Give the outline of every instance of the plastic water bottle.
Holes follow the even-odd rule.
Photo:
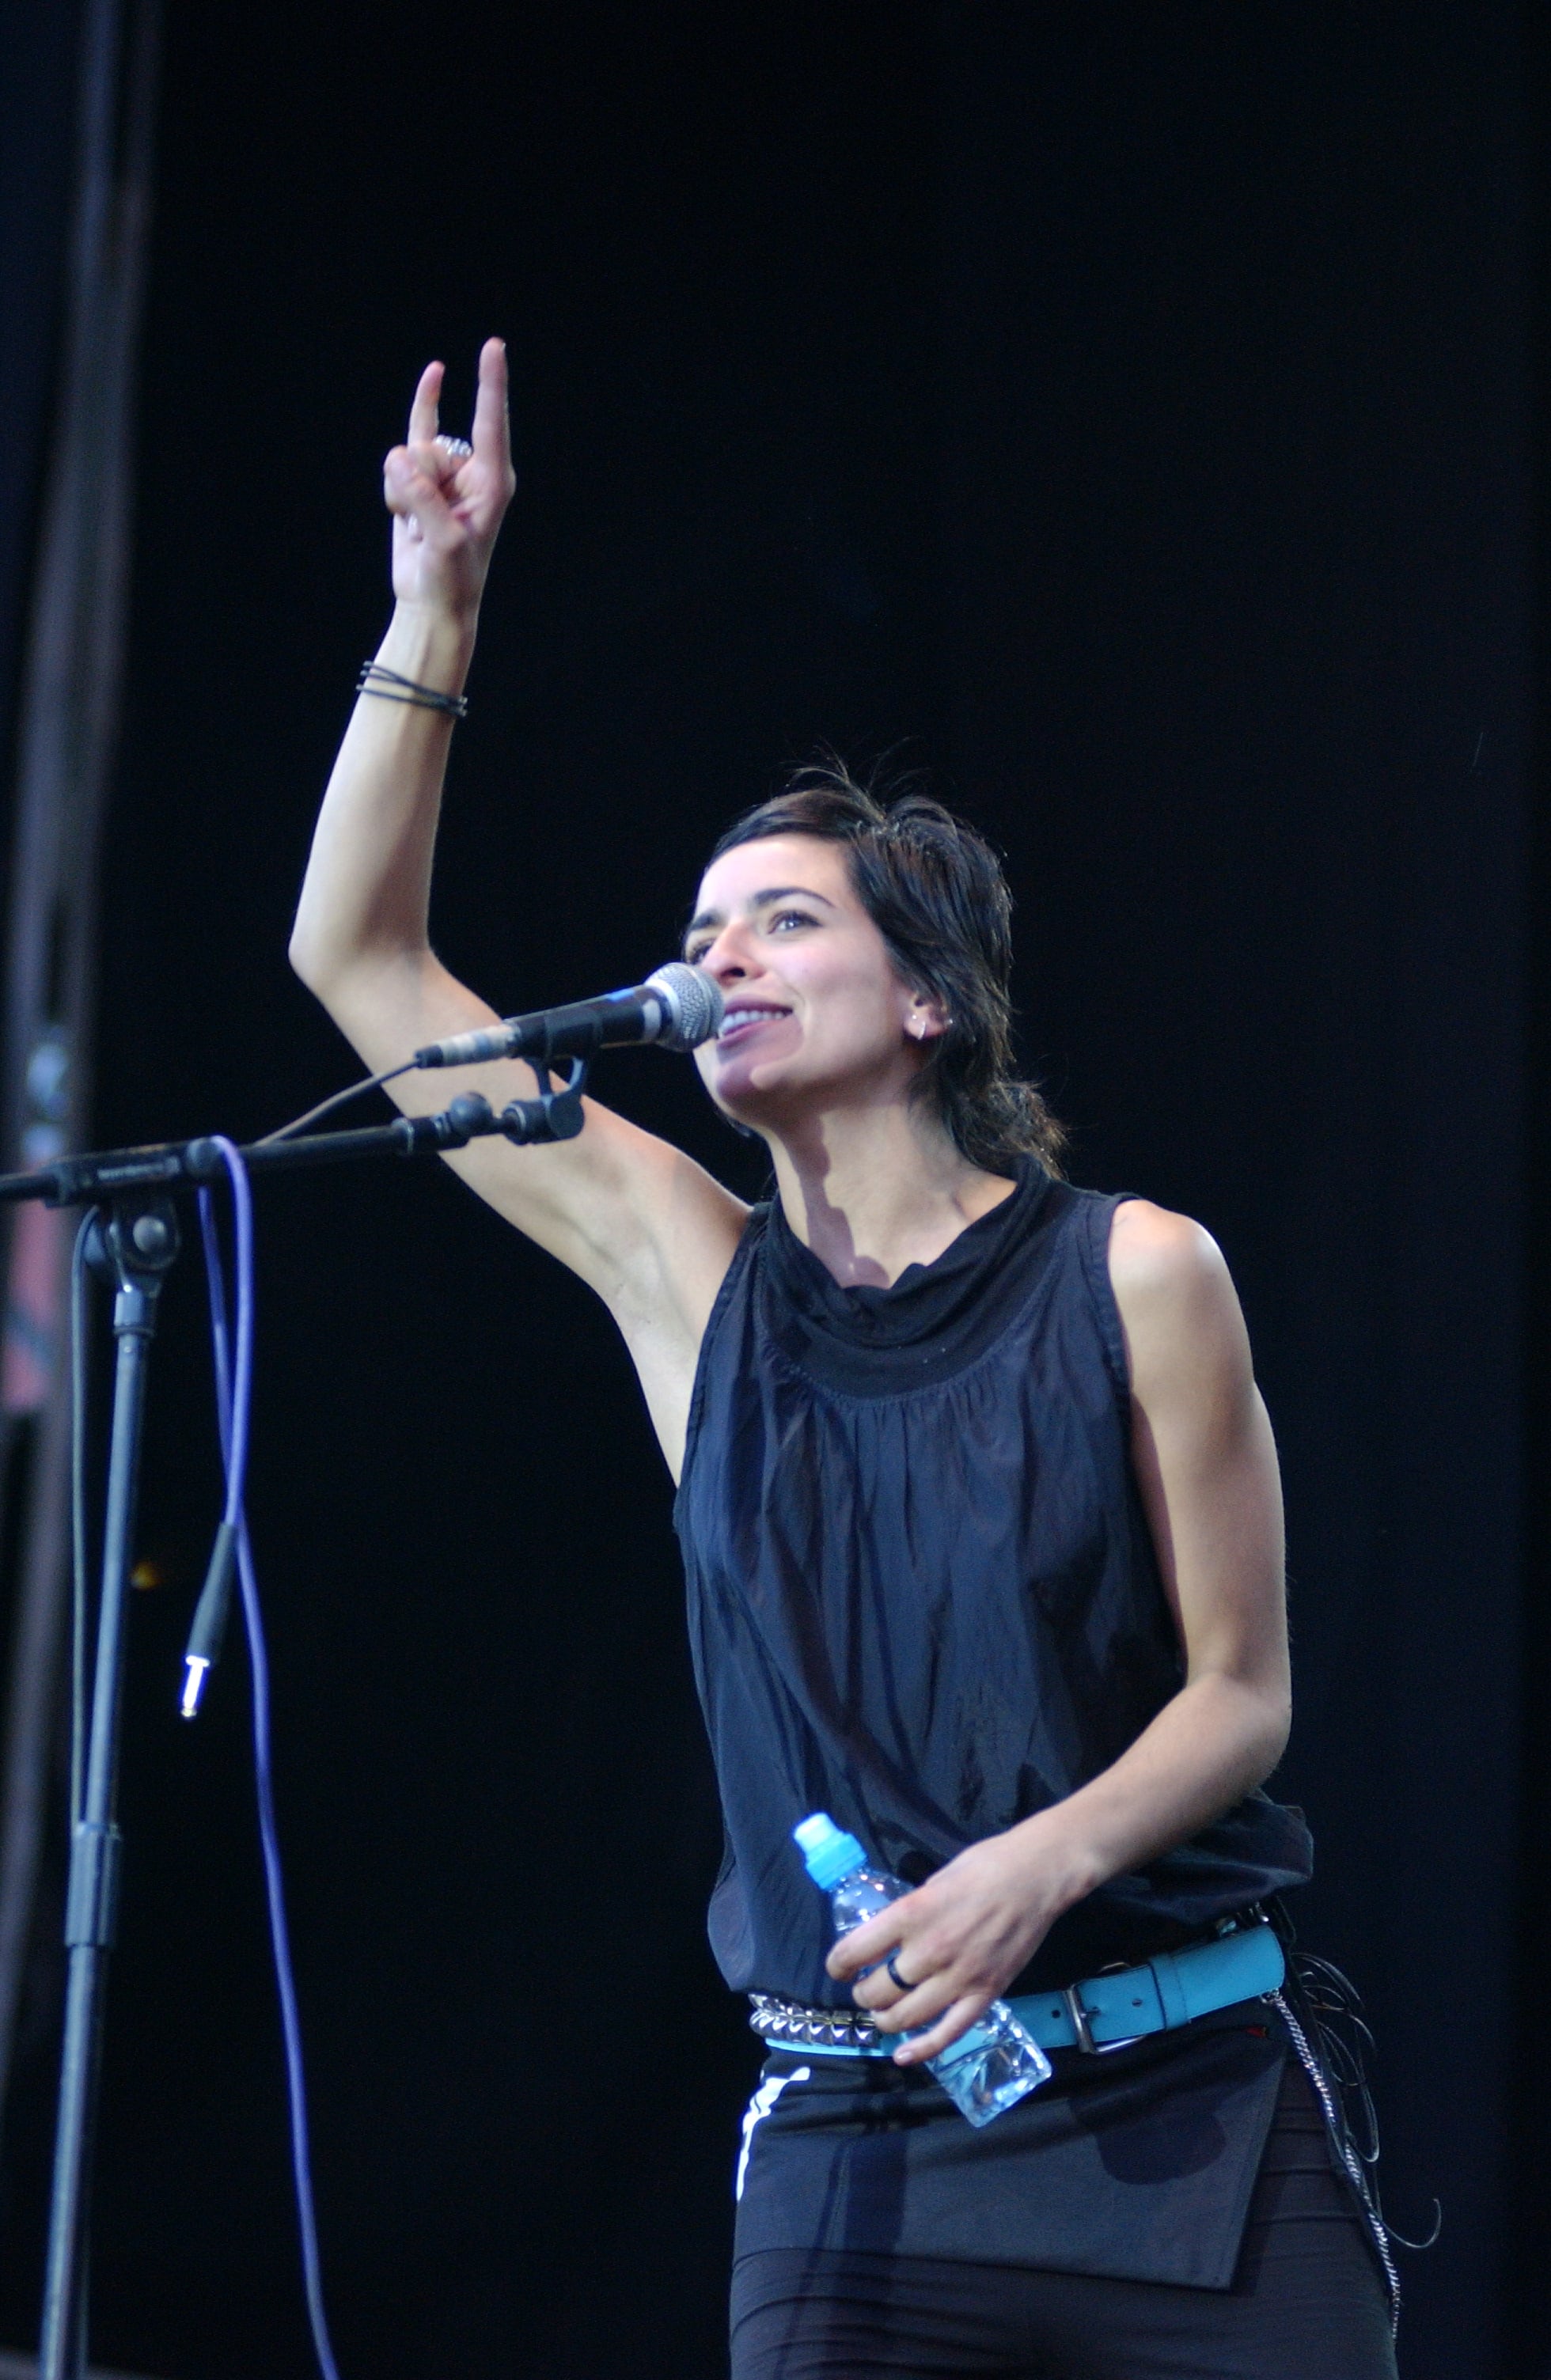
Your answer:
[[[971,2124],[982,2127],[1050,2077],[1053,2069],[1042,2051],[1005,2002],[997,1999],[975,2025],[926,2065]],[[830,1895],[837,1936],[844,1935],[914,1888],[897,1877],[868,1865],[862,1845],[824,1813],[814,1813],[793,1830],[811,1878]],[[906,2031],[898,2039],[916,2037]]]

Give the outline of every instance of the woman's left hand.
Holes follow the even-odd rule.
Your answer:
[[[972,2026],[1025,1965],[1056,1919],[1082,1894],[1062,1877],[1054,1843],[1044,1844],[1038,1819],[970,1846],[919,1888],[838,1941],[826,1962],[830,1976],[854,1983],[854,1998],[887,2033],[930,2026],[894,2052],[897,2064],[918,2063],[936,2056]],[[911,1988],[903,1992],[887,1970],[890,1957]]]

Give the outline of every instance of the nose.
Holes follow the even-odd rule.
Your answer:
[[[745,978],[752,971],[744,937],[745,930],[741,920],[730,919],[719,930],[711,944],[699,954],[696,964],[721,986]]]

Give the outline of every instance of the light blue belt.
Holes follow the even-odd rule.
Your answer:
[[[1257,1922],[1175,1953],[1161,1953],[1142,1964],[1083,1980],[1068,1988],[1015,1998],[1007,2004],[1042,2049],[1076,2047],[1088,2052],[1189,2023],[1199,2017],[1276,1990],[1285,1981],[1285,1961],[1280,1941],[1268,1923]],[[754,1995],[751,2024],[771,2047],[799,2050],[805,2055],[891,2056],[900,2036],[880,2033],[866,2012],[809,2009],[766,1995]]]
[[[1076,2046],[1089,2052],[1111,2044],[1181,2026],[1205,2015],[1279,1988],[1285,1978],[1285,1960],[1280,1941],[1269,1924],[1260,1923],[1174,1953],[1161,1953],[1143,1964],[1087,1979],[1065,1990],[1015,1998],[1008,2005],[1042,2049]]]

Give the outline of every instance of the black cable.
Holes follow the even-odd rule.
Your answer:
[[[380,1087],[405,1073],[414,1070],[416,1061],[411,1059],[383,1072],[365,1078],[329,1097],[298,1117],[263,1136],[254,1146],[261,1148],[287,1139],[344,1104],[368,1092]]]

